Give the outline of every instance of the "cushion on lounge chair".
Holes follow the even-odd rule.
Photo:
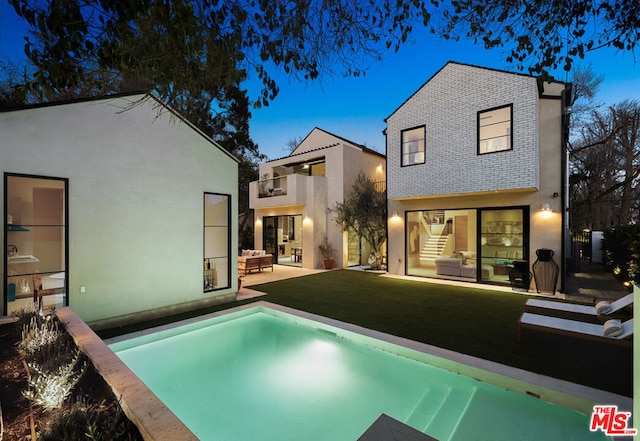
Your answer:
[[[598,315],[601,315],[610,313],[612,308],[611,304],[608,301],[604,300],[596,303],[595,308]]]
[[[594,306],[582,304],[565,302],[552,301],[537,299],[530,299],[525,302],[525,311],[573,318],[574,317],[589,320],[591,319],[596,320],[598,315],[610,315],[619,311],[632,304],[634,300],[633,292],[613,302],[601,301]]]
[[[525,328],[540,331],[590,339],[603,342],[609,342],[629,346],[633,345],[629,338],[633,335],[633,324],[634,320],[630,319],[620,324],[621,331],[614,335],[605,335],[605,326],[596,324],[530,313],[524,312],[518,323],[518,341],[521,341],[521,330]],[[608,327],[615,333],[614,328],[618,326],[611,322]]]
[[[617,337],[623,333],[623,327],[621,321],[616,319],[606,321],[603,326],[604,328],[604,337]]]

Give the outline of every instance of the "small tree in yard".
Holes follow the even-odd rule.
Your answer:
[[[380,269],[382,265],[382,254],[381,250],[386,238],[386,191],[377,191],[375,181],[361,173],[357,177],[350,192],[343,203],[337,203],[332,210],[336,215],[335,221],[342,227],[343,231],[351,231],[368,242],[372,250],[372,257],[369,261],[372,269]]]

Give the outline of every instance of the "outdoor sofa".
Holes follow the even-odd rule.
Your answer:
[[[241,254],[238,258],[238,270],[239,274],[245,275],[245,276],[253,270],[256,270],[260,272],[264,269],[270,267],[273,272],[273,254],[268,254],[263,250],[242,250]]]

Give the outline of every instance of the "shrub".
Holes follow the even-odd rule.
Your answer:
[[[39,307],[37,302],[32,304],[24,306],[17,310],[12,312],[12,316],[17,319],[17,323],[18,329],[23,329],[24,325],[29,323],[34,319],[40,324],[45,321],[47,317]]]
[[[50,316],[43,319],[41,315],[35,315],[30,318],[29,322],[22,325],[22,338],[18,347],[28,355],[32,354],[44,347],[53,344],[57,341],[61,334],[59,330],[57,321]]]
[[[640,225],[621,225],[612,230],[605,231],[603,236],[602,247],[606,267],[614,273],[619,278],[624,281],[633,281],[640,284]]]
[[[75,355],[68,363],[59,365],[57,369],[51,370],[44,368],[37,363],[33,362],[28,363],[31,373],[31,377],[28,381],[30,388],[23,392],[23,396],[41,406],[46,410],[50,410],[61,407],[67,397],[82,375],[87,366],[85,362],[79,369],[77,366],[81,357],[81,352],[77,349]]]
[[[89,404],[79,399],[68,411],[57,413],[38,439],[44,441],[73,441],[77,440],[112,441],[134,441],[142,439],[137,429],[125,415],[119,405],[110,405],[104,402],[97,404]]]

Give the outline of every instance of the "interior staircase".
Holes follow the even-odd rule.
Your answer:
[[[420,251],[420,260],[427,262],[427,261],[434,262],[436,258],[441,255],[447,241],[448,236],[436,235],[432,235],[425,242],[422,247]]]

